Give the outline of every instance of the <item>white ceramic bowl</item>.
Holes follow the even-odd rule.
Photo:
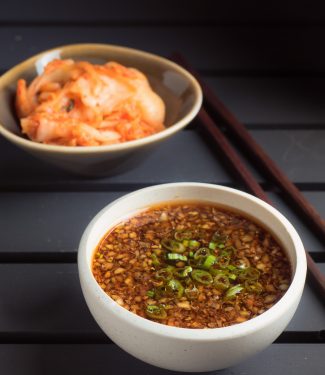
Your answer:
[[[100,44],[77,44],[63,46],[43,52],[28,59],[14,67],[0,77],[0,132],[7,140],[36,157],[55,165],[60,168],[79,174],[89,176],[104,176],[117,174],[132,167],[150,154],[151,150],[156,147],[163,141],[172,136],[189,124],[200,109],[202,101],[202,91],[196,79],[188,72],[178,65],[162,57],[139,50],[119,46]],[[128,67],[133,67],[138,69],[146,75],[153,89],[164,101],[166,108],[165,129],[158,133],[140,139],[113,145],[75,147],[43,144],[31,141],[22,134],[14,108],[14,100],[17,82],[19,78],[25,78],[28,83],[42,72],[47,63],[57,58],[64,59],[71,58],[77,61],[88,61],[92,63],[102,64],[108,61],[116,61]]]
[[[306,258],[303,245],[296,231],[286,218],[274,208],[249,194],[222,186],[196,183],[172,183],[142,189],[118,199],[103,209],[91,222],[84,233],[79,248],[78,259],[79,275],[83,293],[91,313],[104,332],[118,345],[132,355],[148,363],[167,369],[192,372],[222,369],[236,364],[265,348],[277,338],[290,321],[295,312],[301,297],[305,281],[306,271]],[[167,201],[185,200],[199,200],[224,205],[248,214],[259,221],[274,234],[287,253],[293,270],[293,280],[285,295],[271,308],[261,315],[246,322],[224,328],[206,329],[188,329],[173,327],[153,322],[138,316],[121,307],[102,290],[92,275],[91,267],[92,257],[96,247],[109,228],[139,210],[154,204]]]

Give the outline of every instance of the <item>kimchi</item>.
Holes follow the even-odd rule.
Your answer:
[[[70,59],[62,60],[57,59],[47,64],[43,73],[37,77],[28,85],[24,79],[17,80],[16,107],[22,130],[31,140],[41,143],[70,146],[94,146],[115,144],[138,139],[152,135],[164,129],[165,107],[164,102],[152,89],[145,75],[135,68],[128,68],[116,62],[109,62],[103,65],[97,65],[82,61],[76,62]]]

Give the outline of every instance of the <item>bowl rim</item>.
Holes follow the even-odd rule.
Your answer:
[[[190,123],[199,111],[201,107],[203,99],[202,89],[194,76],[181,66],[166,58],[152,53],[133,48],[113,44],[95,43],[79,43],[59,46],[38,53],[19,63],[0,76],[0,91],[4,87],[9,84],[11,75],[22,71],[35,61],[44,55],[59,50],[63,51],[67,49],[74,51],[81,49],[81,48],[88,52],[96,51],[100,48],[114,51],[130,53],[136,56],[140,56],[153,60],[158,63],[164,63],[172,69],[185,77],[193,87],[195,96],[195,100],[194,104],[188,113],[178,121],[158,133],[139,139],[112,145],[90,146],[64,146],[39,143],[15,134],[10,131],[0,122],[0,133],[6,138],[23,147],[40,151],[75,154],[95,153],[102,152],[108,153],[113,152],[134,149],[165,139],[183,128]]]
[[[307,269],[306,255],[303,244],[297,232],[290,222],[278,210],[256,197],[242,191],[220,185],[215,185],[206,183],[190,182],[179,182],[156,185],[137,190],[131,193],[125,195],[115,200],[106,206],[91,220],[83,234],[78,249],[78,271],[81,284],[83,280],[91,290],[99,304],[103,304],[113,314],[128,323],[128,325],[149,333],[180,340],[190,340],[194,342],[200,342],[221,341],[227,339],[232,339],[244,336],[258,331],[273,323],[291,310],[297,300],[299,300],[304,287]],[[279,301],[269,309],[260,315],[245,322],[221,328],[197,329],[174,327],[158,323],[139,316],[123,308],[104,292],[95,279],[92,273],[90,265],[91,260],[87,260],[87,245],[88,239],[92,234],[93,229],[102,216],[121,200],[128,200],[132,199],[139,194],[145,194],[150,191],[157,191],[172,187],[198,187],[204,189],[214,189],[218,191],[225,191],[257,204],[273,215],[275,219],[281,222],[294,245],[294,251],[296,258],[296,264],[293,270],[293,277],[288,289]]]

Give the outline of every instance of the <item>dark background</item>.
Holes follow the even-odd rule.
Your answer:
[[[119,44],[167,56],[175,50],[185,55],[227,106],[316,208],[325,218],[325,51],[325,14],[323,1],[173,1],[91,0],[87,1],[0,0],[0,73],[38,52],[64,44],[90,42]],[[199,123],[195,120],[190,126],[165,142],[139,166],[121,175],[95,180],[76,177],[38,161],[0,137],[0,375],[52,375],[142,374],[167,375],[172,373],[147,365],[131,357],[109,341],[91,317],[81,293],[76,262],[77,247],[82,233],[89,221],[102,207],[126,193],[142,187],[166,182],[193,181],[222,184],[239,188],[238,184],[199,131]],[[273,345],[261,354],[235,367],[217,373],[227,375],[324,374],[325,334],[324,306],[308,282],[294,319]],[[294,224],[321,271],[325,271],[324,241],[319,240],[281,196],[273,191],[270,182],[250,167],[279,210]]]
[[[0,73],[28,57],[43,50],[64,44],[90,42],[117,44],[141,49],[166,56],[177,50],[182,52],[213,86],[218,88],[218,93],[247,126],[256,127],[263,125],[273,128],[294,123],[295,127],[323,127],[325,116],[324,106],[325,60],[324,44],[325,36],[325,7],[323,1],[216,1],[206,0],[200,1],[168,0],[160,1],[144,0],[104,1],[100,0],[76,1],[11,0],[0,2],[0,43],[2,47]],[[277,110],[265,111],[265,107],[273,109],[277,104]],[[253,114],[248,108],[252,106],[256,109]],[[239,94],[230,99],[234,90]]]
[[[190,55],[201,69],[224,73],[237,72],[260,72],[285,74],[293,71],[314,72],[324,72],[324,33],[325,7],[322,1],[307,1],[303,2],[289,1],[218,1],[204,0],[200,1],[172,0],[157,1],[147,0],[134,1],[72,0],[45,1],[41,0],[12,0],[0,2],[1,45],[5,37],[12,41],[2,52],[2,65],[9,68],[13,58],[22,59],[45,48],[67,43],[88,42],[116,43],[139,48],[166,55],[173,49],[179,49]],[[209,49],[209,59],[206,53],[207,45]]]

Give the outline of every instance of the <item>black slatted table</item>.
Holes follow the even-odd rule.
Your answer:
[[[44,7],[44,3],[37,0],[26,2],[13,0],[8,4],[0,4],[0,42],[2,49],[0,68],[1,73],[20,61],[42,50],[67,43],[94,42],[126,45],[167,56],[175,50],[181,51],[203,75],[224,102],[247,127],[251,133],[325,218],[325,55],[323,45],[325,34],[320,11],[296,7],[296,11],[283,18],[280,3],[258,13],[252,12],[249,3],[234,9],[224,3],[218,13],[213,12],[213,2],[208,0],[205,8],[189,1],[186,13],[183,4],[167,0],[153,8],[150,1],[133,2],[129,0],[127,7],[109,2],[93,1],[92,13],[84,3],[57,1]],[[92,217],[104,206],[121,195],[142,187],[168,182],[197,181],[242,188],[221,162],[200,132],[198,123],[194,121],[189,127],[164,143],[139,166],[118,176],[93,180],[74,176],[43,163],[15,148],[4,139],[0,139],[0,374],[10,375],[27,374],[127,374],[131,373],[166,374],[170,372],[147,365],[129,356],[106,338],[92,318],[82,296],[77,274],[76,253],[81,234]],[[223,374],[281,374],[296,375],[309,373],[317,375],[325,374],[325,307],[307,281],[301,303],[291,323],[274,344],[257,356],[235,367],[217,372]],[[250,166],[259,181],[268,192],[278,208],[294,224],[321,270],[325,273],[325,252],[324,245],[264,178]]]

